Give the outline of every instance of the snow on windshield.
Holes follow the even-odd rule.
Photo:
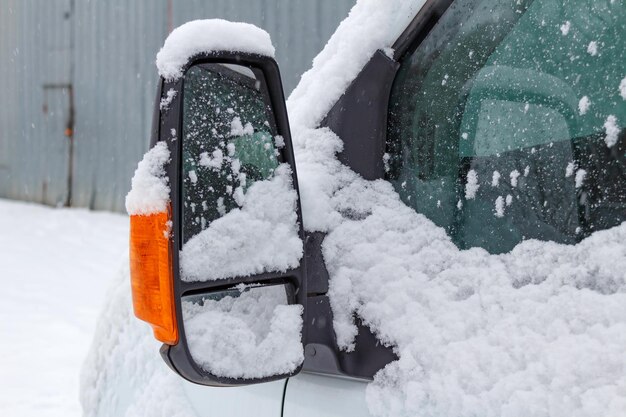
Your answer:
[[[343,350],[352,351],[357,330],[353,317],[358,316],[385,345],[393,346],[400,359],[379,372],[367,389],[367,402],[373,414],[386,416],[405,415],[532,415],[536,407],[554,407],[548,416],[589,415],[610,415],[626,408],[626,362],[626,245],[626,224],[596,233],[576,246],[527,240],[505,255],[491,255],[482,249],[459,250],[443,231],[424,216],[405,206],[387,181],[365,181],[334,159],[333,153],[342,148],[339,138],[327,129],[297,131],[303,146],[297,150],[305,229],[329,232],[323,244],[323,254],[330,276],[330,298],[338,344]]]
[[[157,55],[156,62],[159,75],[169,81],[175,80],[183,76],[183,68],[192,57],[201,53],[209,53],[215,51],[229,51],[259,54],[265,56],[274,57],[275,50],[268,33],[261,29],[251,24],[239,22],[231,22],[220,19],[207,19],[203,20],[196,20],[188,22],[175,29],[167,38],[162,48]]]
[[[256,182],[249,187],[245,194],[241,208],[235,208],[221,217],[212,221],[207,228],[198,233],[185,243],[180,253],[181,265],[181,278],[185,281],[204,281],[276,271],[284,272],[298,266],[303,255],[303,243],[299,236],[298,221],[296,212],[298,196],[292,185],[291,170],[288,164],[280,164],[271,179]]]
[[[302,305],[288,305],[285,287],[281,285],[246,287],[242,284],[240,288],[224,292],[223,297],[218,299],[215,294],[184,299],[182,306],[185,331],[190,353],[195,361],[200,367],[214,375],[232,378],[260,378],[294,372],[302,363],[304,355],[301,343],[302,325]]]

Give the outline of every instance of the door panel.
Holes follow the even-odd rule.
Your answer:
[[[240,416],[245,417],[251,416],[258,417],[280,417],[284,387],[286,379],[272,382],[241,387],[210,387],[187,383],[183,384],[184,390],[195,413],[199,417],[231,416],[236,417]]]
[[[37,181],[34,186],[36,192],[40,193],[40,197],[35,200],[48,205],[61,205],[67,202],[70,139],[65,135],[69,114],[69,92],[62,88],[51,88],[44,91],[44,106],[45,110],[43,128],[44,135],[43,140],[36,145],[38,150],[34,155],[39,155],[37,167],[39,177],[32,180]]]
[[[295,377],[289,379],[286,391],[283,413],[283,417],[367,417],[371,416],[366,405],[365,396],[366,381],[355,380],[336,377],[316,375],[303,372]]]

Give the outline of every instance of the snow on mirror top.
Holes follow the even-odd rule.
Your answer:
[[[190,353],[196,364],[205,371],[220,377],[253,379],[292,373],[300,366],[304,358],[303,348],[301,343],[302,325],[302,305],[289,305],[288,285],[248,286],[241,284],[235,288],[215,293],[183,297],[182,307],[185,332]]]
[[[239,22],[231,22],[220,19],[206,19],[187,22],[174,30],[167,38],[162,48],[157,55],[156,62],[159,75],[169,81],[178,80],[183,74],[183,68],[193,56],[203,53],[209,53],[217,51],[225,51],[251,53],[274,58],[275,50],[268,33],[261,29],[251,24]]]
[[[297,212],[297,194],[293,187],[289,165],[281,162],[281,151],[285,141],[276,134],[276,126],[267,97],[262,71],[237,65],[201,64],[190,68],[186,73],[184,83],[182,149],[182,227],[181,276],[184,281],[203,281],[269,272],[284,271],[298,266],[303,252],[302,242],[298,235]]]

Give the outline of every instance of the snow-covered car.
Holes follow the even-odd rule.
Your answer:
[[[626,416],[626,14],[626,4],[620,0],[360,0],[344,20],[285,104],[273,47],[268,34],[252,25],[215,20],[192,21],[172,31],[156,59],[161,80],[155,106],[152,147],[138,166],[126,203],[131,220],[130,264],[111,293],[83,374],[81,399],[87,416],[211,416],[215,415],[296,416]],[[131,317],[129,280],[132,284],[134,313],[152,326],[161,353],[143,325]]]

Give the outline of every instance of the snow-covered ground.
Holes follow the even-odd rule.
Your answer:
[[[2,287],[0,294],[0,359],[0,416],[13,417],[31,416],[44,417],[74,417],[82,414],[78,398],[80,367],[89,348],[97,316],[102,306],[107,288],[123,262],[127,262],[128,238],[128,217],[122,215],[76,209],[57,209],[25,203],[0,200],[0,280]]]

